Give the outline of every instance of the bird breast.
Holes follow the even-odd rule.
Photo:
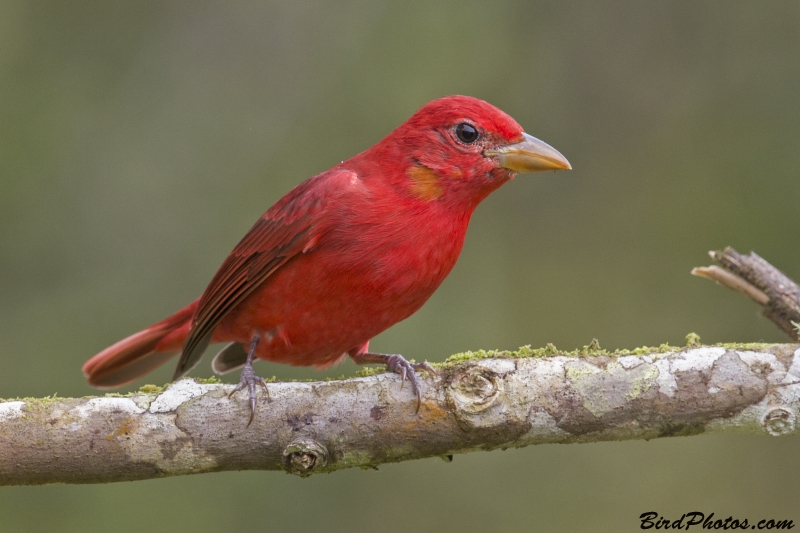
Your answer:
[[[355,215],[347,222],[337,225],[337,230],[331,237],[332,246],[339,249],[346,258],[342,265],[365,284],[362,288],[379,298],[391,301],[396,305],[407,305],[416,310],[438,287],[453,268],[462,248],[470,216],[445,212],[440,206],[422,206],[395,204],[392,210],[373,210],[370,217],[363,212]]]

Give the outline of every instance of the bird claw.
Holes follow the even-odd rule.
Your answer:
[[[247,387],[249,394],[250,415],[247,427],[249,427],[253,421],[257,408],[257,400],[256,385],[258,384],[263,387],[269,399],[269,392],[264,378],[257,376],[253,370],[251,365],[246,365],[242,370],[239,384],[227,395],[229,399],[237,392],[243,390]]]
[[[430,375],[437,375],[435,369],[426,361],[419,363],[411,363],[405,359],[402,355],[389,355],[386,360],[386,370],[400,374],[401,378],[401,390],[407,380],[411,382],[412,390],[416,397],[416,408],[415,413],[418,413],[421,403],[421,393],[416,373],[416,371],[424,371]]]

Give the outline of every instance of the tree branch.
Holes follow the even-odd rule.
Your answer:
[[[270,384],[269,397],[263,396],[253,425],[247,426],[249,403],[242,397],[227,398],[232,386],[184,379],[162,390],[150,386],[135,394],[76,399],[49,398],[0,401],[0,485],[108,482],[227,470],[283,470],[303,476],[353,467],[373,468],[380,464],[437,456],[450,460],[453,454],[546,443],[641,439],[712,432],[743,432],[782,435],[798,433],[796,421],[800,412],[800,344],[699,346],[699,337],[690,333],[687,348],[662,347],[607,353],[594,342],[580,351],[564,353],[549,345],[545,349],[457,354],[440,366],[438,378],[421,378],[423,401],[417,414],[411,387],[402,388],[399,376],[386,373],[339,381]],[[722,266],[695,268],[693,274],[712,279],[753,299],[764,308],[764,314],[796,340],[800,335],[800,287],[753,252],[746,257],[729,248],[711,254]]]
[[[743,294],[762,306],[764,315],[795,340],[800,340],[800,287],[791,279],[754,252],[747,255],[742,255],[732,248],[728,247],[723,251],[710,251],[709,255],[722,266],[698,267],[692,270],[692,274],[709,279]]]
[[[423,404],[417,415],[411,387],[401,388],[398,375],[382,374],[339,381],[269,384],[270,399],[261,395],[255,421],[247,428],[248,406],[245,397],[226,398],[233,386],[182,380],[161,391],[81,399],[27,399],[0,403],[0,485],[108,482],[227,470],[285,470],[300,476],[352,467],[372,468],[384,463],[438,456],[449,460],[453,454],[545,443],[638,439],[727,431],[780,435],[796,433],[800,399],[800,345],[755,345],[645,349],[607,354],[594,344],[578,353],[560,354],[551,345],[546,349],[459,354],[440,367],[438,378],[422,378]]]

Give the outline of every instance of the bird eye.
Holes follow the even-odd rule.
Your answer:
[[[463,122],[457,125],[455,129],[456,135],[459,140],[467,144],[471,144],[477,140],[479,136],[477,129],[471,124]]]

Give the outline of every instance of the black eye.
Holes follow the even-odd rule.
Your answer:
[[[459,140],[467,144],[471,144],[477,140],[479,136],[477,129],[471,124],[467,123],[461,123],[456,126],[455,132]]]

